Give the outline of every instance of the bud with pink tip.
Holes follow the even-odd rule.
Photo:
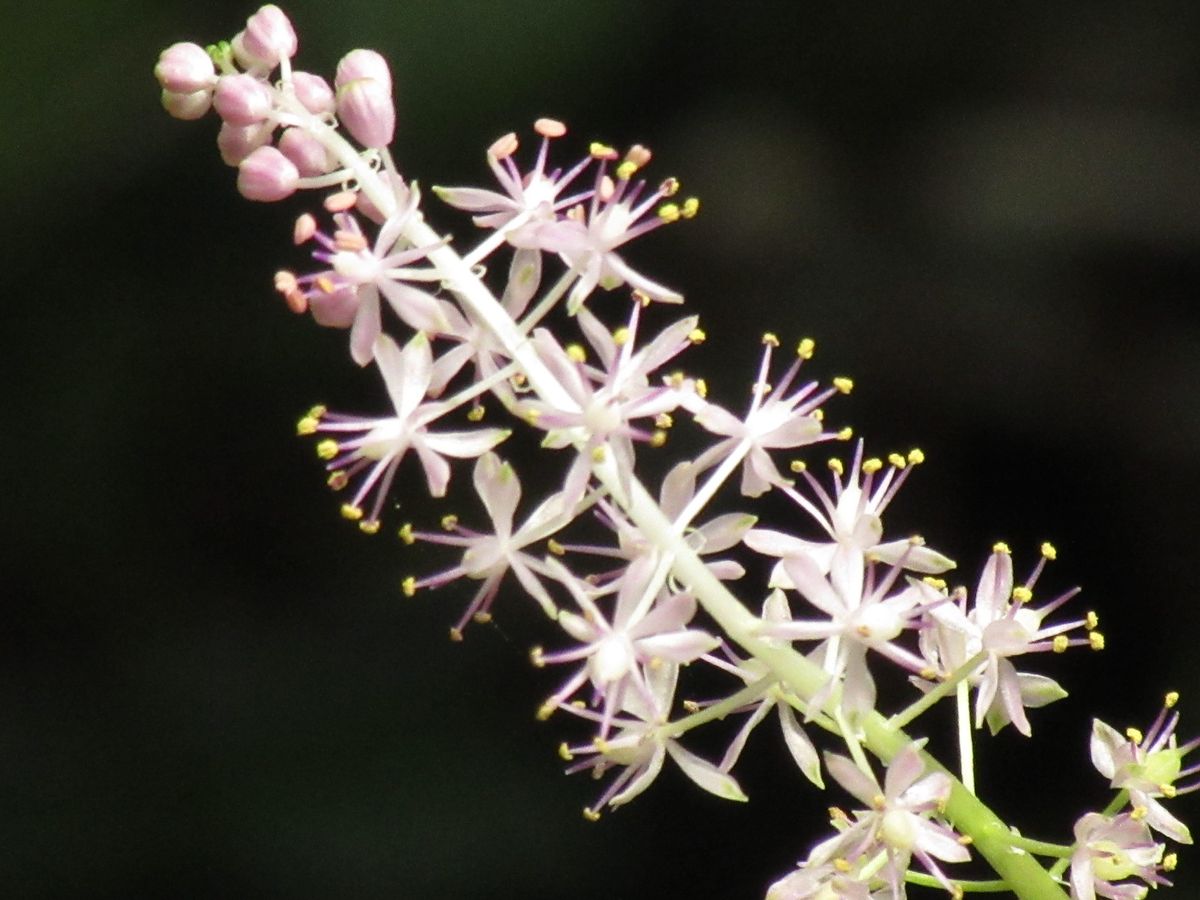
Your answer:
[[[203,117],[211,107],[213,96],[211,90],[202,90],[191,93],[179,93],[163,90],[161,100],[163,107],[172,117],[183,120],[195,120]]]
[[[261,65],[273,68],[278,64],[281,58],[290,58],[295,55],[298,47],[298,40],[292,24],[284,12],[277,5],[269,4],[262,7],[247,19],[246,29],[241,33],[240,49],[243,54],[252,58]]]
[[[320,115],[334,112],[336,103],[333,90],[325,79],[320,76],[307,72],[297,71],[292,74],[292,83],[296,97],[305,108],[313,114]]]
[[[300,177],[296,166],[275,147],[262,146],[251,153],[238,165],[237,190],[250,201],[272,202],[284,199],[295,191]]]
[[[381,148],[391,143],[395,129],[395,109],[388,87],[373,77],[362,77],[340,85],[337,92],[337,115],[346,129],[359,143],[368,148]]]
[[[277,144],[279,150],[294,163],[301,175],[305,177],[315,177],[332,171],[335,165],[323,144],[310,133],[300,128],[291,127],[284,130]]]
[[[217,137],[217,145],[223,162],[230,166],[237,166],[255,150],[269,143],[274,129],[272,123],[262,123],[245,126],[233,125],[225,121],[222,125]]]
[[[251,75],[242,73],[221,77],[217,85],[213,102],[217,112],[224,121],[234,125],[246,126],[258,124],[266,120],[270,114],[273,106],[272,92],[263,82]]]
[[[372,78],[384,85],[386,91],[390,96],[393,86],[389,66],[384,58],[377,52],[365,49],[356,49],[343,56],[338,64],[335,77],[335,87],[340,88],[352,81],[362,78]]]
[[[204,49],[195,43],[181,42],[173,45],[162,52],[154,71],[161,86],[167,91],[179,94],[190,94],[211,88],[215,80],[215,68],[212,60]]]

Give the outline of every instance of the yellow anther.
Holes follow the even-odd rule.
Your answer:
[[[380,521],[376,519],[374,520],[365,520],[359,521],[358,526],[361,531],[366,534],[371,535],[378,533],[380,526]]]
[[[1042,542],[1040,549],[1041,553],[1044,558],[1051,561],[1055,560],[1057,556],[1056,548],[1050,542]]]
[[[323,405],[319,404],[314,406],[305,414],[309,417],[319,419],[323,417],[327,412],[327,408]]]
[[[535,646],[531,648],[529,655],[531,664],[535,667],[540,668],[545,666],[544,651],[541,646]]]
[[[677,390],[683,388],[687,380],[686,375],[681,371],[675,371],[664,377],[664,385],[671,387]]]
[[[1140,745],[1144,739],[1143,733],[1138,729],[1134,727],[1130,727],[1125,730],[1125,736],[1136,745]]]
[[[565,547],[555,539],[552,538],[547,541],[547,548],[550,553],[557,556],[564,556],[566,552]]]
[[[673,197],[678,191],[680,187],[680,183],[678,179],[674,177],[669,177],[659,184],[659,192],[665,197]]]
[[[703,344],[707,338],[706,332],[700,328],[695,328],[688,333],[687,338],[692,344]]]
[[[452,642],[459,643],[463,641],[463,635],[462,630],[457,627],[451,627],[449,630],[449,638]]]
[[[762,335],[761,344],[773,347],[778,347],[780,344],[779,338],[772,332],[766,332]]]
[[[668,436],[666,431],[660,429],[653,432],[648,444],[653,448],[660,448],[665,445]]]
[[[320,276],[313,281],[319,290],[328,295],[334,294],[337,289],[333,281],[326,276]]]
[[[818,408],[809,414],[810,418],[819,423],[824,421],[825,416],[824,409]]]
[[[1142,804],[1133,808],[1130,813],[1130,818],[1136,821],[1144,819],[1148,812],[1148,808]]]
[[[1165,695],[1164,702],[1165,708],[1169,709],[1174,707],[1178,702],[1180,696],[1177,691],[1170,691]]]
[[[416,580],[414,576],[406,576],[401,583],[401,588],[403,595],[410,598],[415,596],[416,590]]]
[[[442,529],[446,531],[453,531],[457,528],[458,522],[458,517],[453,514],[447,514],[441,518],[440,523]]]
[[[870,801],[870,805],[877,810],[883,810],[887,808],[887,799],[885,795],[881,794],[875,794]]]
[[[326,460],[330,460],[337,456],[339,451],[337,442],[331,439],[326,439],[319,442],[316,446],[316,452],[319,458]]]
[[[1063,653],[1069,648],[1069,641],[1066,636],[1061,634],[1054,637],[1052,643],[1053,652],[1058,653]]]
[[[689,197],[684,202],[681,208],[681,216],[685,219],[693,219],[697,214],[700,207],[700,200],[696,197]]]
[[[635,174],[638,168],[637,164],[629,160],[625,160],[616,167],[615,172],[618,179],[623,180],[627,180]]]
[[[562,742],[558,748],[558,754],[561,759],[568,762],[573,760],[574,756],[571,752],[566,742]]]
[[[343,504],[340,511],[343,518],[352,521],[357,521],[361,519],[363,515],[362,509],[352,504]]]
[[[485,416],[486,408],[481,405],[475,405],[468,411],[467,416],[468,420],[472,422],[480,422]]]
[[[887,458],[889,463],[894,467],[898,469],[903,469],[907,464],[905,457],[898,453],[890,453]]]
[[[1099,621],[1098,614],[1094,611],[1088,611],[1085,617],[1085,628],[1089,631],[1091,631],[1098,627]]]
[[[1178,792],[1177,786],[1167,783],[1158,785],[1159,792],[1163,794],[1163,796],[1169,799],[1175,798]]]
[[[605,446],[597,446],[592,450],[591,455],[593,462],[598,464],[604,462],[607,456]]]
[[[799,474],[805,471],[807,467],[803,460],[795,459],[789,463],[789,470],[795,474]]]
[[[843,377],[835,377],[832,382],[833,385],[836,390],[843,394],[848,394],[852,391],[854,384],[851,378]]]
[[[349,480],[348,474],[342,470],[331,472],[327,479],[327,485],[334,490],[341,490],[348,484]]]
[[[845,822],[849,820],[848,815],[840,807],[832,806],[827,809],[831,824],[836,825],[838,821]]]
[[[599,737],[595,737],[593,740],[593,745],[597,752],[606,755],[611,752],[611,746],[609,742]]]
[[[570,360],[578,364],[583,364],[586,360],[586,353],[584,349],[581,345],[572,343],[565,348],[566,354]]]
[[[849,862],[844,858],[840,857],[834,860],[834,866],[840,873],[845,874],[850,872],[852,868]]]
[[[588,807],[583,807],[583,817],[590,822],[597,822],[601,817],[600,813]]]
[[[853,435],[853,431],[851,427],[847,426],[839,430],[835,435],[836,439],[840,441],[847,441],[851,439]]]
[[[842,461],[836,458],[830,458],[827,463],[828,468],[836,474],[841,477],[844,473],[844,467]]]
[[[523,412],[523,416],[528,423],[532,425],[536,425],[541,415],[541,411],[531,407],[527,407]]]
[[[1103,634],[1098,631],[1093,631],[1088,634],[1088,639],[1091,649],[1098,651],[1105,649],[1105,639]]]
[[[404,523],[398,530],[398,535],[401,541],[406,545],[410,545],[414,544],[416,539],[413,533],[413,529],[411,523]]]
[[[297,422],[297,434],[301,436],[311,435],[316,432],[319,424],[318,418],[306,415]]]
[[[947,588],[947,582],[943,579],[932,576],[925,576],[922,580],[924,583],[940,591],[945,591]]]
[[[592,158],[601,159],[615,159],[618,155],[617,151],[613,148],[600,142],[592,142],[589,146],[589,154]]]
[[[1026,586],[1018,586],[1013,588],[1012,594],[1012,598],[1019,603],[1028,603],[1032,598],[1032,591]]]
[[[618,346],[622,346],[629,342],[631,335],[629,328],[625,326],[621,326],[615,330],[612,335],[614,343]]]
[[[808,360],[812,358],[815,352],[815,341],[810,338],[803,338],[797,346],[796,352],[799,357],[804,360]]]
[[[869,458],[862,463],[861,469],[864,474],[873,474],[881,470],[883,466],[883,464],[881,460],[877,458]]]
[[[546,702],[539,707],[535,715],[536,719],[539,721],[545,721],[552,715],[556,708],[555,704],[550,702]]]
[[[702,399],[706,398],[708,391],[707,382],[702,378],[700,378],[695,380],[694,384],[697,395]]]
[[[673,417],[668,413],[663,412],[657,415],[654,420],[656,428],[663,429],[670,429],[674,423]]]
[[[1011,550],[1007,544],[1003,542],[998,542],[993,545],[992,549],[994,553],[1011,554]]]
[[[907,460],[910,465],[919,465],[925,462],[925,456],[922,450],[918,448],[914,448],[907,454]]]
[[[702,707],[700,705],[696,700],[684,700],[681,705],[683,706],[685,712],[692,714],[699,712]]]
[[[1177,866],[1177,854],[1173,852],[1165,855],[1162,860],[1162,867],[1164,871],[1169,873],[1174,871]]]
[[[939,673],[934,669],[928,667],[921,669],[918,673],[919,677],[927,681],[932,681],[939,678]]]
[[[677,204],[671,203],[667,203],[658,208],[657,214],[658,218],[665,223],[672,223],[678,221],[681,216],[680,210]]]

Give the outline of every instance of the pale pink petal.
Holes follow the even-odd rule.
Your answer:
[[[675,741],[667,741],[666,750],[688,778],[704,790],[724,799],[744,802],[748,800],[735,779],[712,764],[702,759],[684,748]]]

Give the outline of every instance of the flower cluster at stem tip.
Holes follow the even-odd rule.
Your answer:
[[[548,622],[546,645],[533,648],[532,663],[564,673],[537,715],[567,720],[559,751],[568,768],[608,780],[584,814],[592,820],[646,792],[668,761],[699,787],[723,799],[747,799],[733,773],[756,727],[773,714],[799,775],[819,789],[827,775],[862,808],[830,811],[830,834],[766,892],[769,899],[904,898],[910,884],[939,888],[952,896],[1005,889],[1022,898],[1136,899],[1167,882],[1177,859],[1165,842],[1192,842],[1169,802],[1196,787],[1195,740],[1179,743],[1175,693],[1146,732],[1093,723],[1090,758],[1114,793],[1111,802],[1078,818],[1068,844],[1023,839],[974,795],[973,743],[983,726],[1032,736],[1036,711],[1067,695],[1059,682],[1037,671],[1040,654],[1104,648],[1095,612],[1065,613],[1078,588],[1041,595],[1045,568],[1058,554],[1048,542],[1020,581],[1008,545],[996,543],[972,588],[947,581],[955,563],[919,536],[886,530],[884,516],[925,455],[918,449],[872,456],[849,428],[827,424],[827,406],[854,388],[851,379],[808,380],[815,342],[800,338],[783,365],[784,341],[768,332],[745,406],[721,403],[707,381],[680,367],[686,351],[708,339],[696,315],[671,316],[684,297],[629,264],[625,245],[699,212],[676,178],[647,179],[651,150],[593,142],[563,165],[553,161],[569,140],[563,122],[538,119],[530,164],[515,132],[496,138],[484,153],[495,187],[434,187],[433,196],[468,216],[479,238],[470,246],[429,226],[425,196],[388,150],[397,126],[391,70],[378,52],[356,49],[342,57],[332,81],[293,67],[299,41],[286,13],[267,4],[231,39],[208,47],[179,42],[163,51],[155,68],[165,110],[180,119],[219,117],[218,150],[247,200],[275,203],[307,189],[323,194],[319,210],[298,215],[292,243],[312,250],[309,271],[278,270],[273,281],[287,308],[348,335],[349,358],[381,377],[392,409],[378,415],[351,415],[315,405],[298,420],[298,434],[313,438],[331,489],[345,493],[340,515],[369,535],[381,532],[399,473],[420,470],[431,498],[446,498],[454,469],[470,463],[475,512],[440,514],[440,528],[395,522],[400,542],[447,554],[444,568],[403,579],[405,596],[466,580],[477,589],[450,631],[454,639],[524,595]],[[905,730],[944,698],[956,706],[959,753],[956,772]],[[693,728],[736,722],[719,761],[685,747]],[[537,461],[502,458],[497,449],[521,427],[541,437]],[[880,676],[910,684],[911,705],[885,715],[876,689]],[[704,699],[680,696],[684,676],[701,667],[728,687]],[[672,460],[652,494],[643,459],[664,454],[669,443],[699,449]],[[954,875],[976,852],[994,867],[997,879],[980,883]],[[552,485],[530,506],[520,476]],[[834,742],[843,752],[819,751],[815,738]]]

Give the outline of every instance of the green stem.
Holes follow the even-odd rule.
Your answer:
[[[593,472],[637,527],[663,553],[673,557],[672,570],[681,583],[689,585],[704,608],[730,638],[762,662],[799,698],[812,698],[826,681],[826,672],[792,648],[775,646],[759,636],[759,619],[710,572],[634,474],[617,472],[614,453],[606,452],[597,456]],[[404,236],[416,246],[435,246],[427,256],[468,311],[493,334],[514,361],[522,366],[531,387],[547,402],[564,407],[573,403],[570,394],[544,364],[530,341],[476,274],[419,216],[414,216]],[[1010,829],[935,759],[922,750],[927,769],[944,772],[953,784],[944,814],[973,843],[1020,900],[1067,900],[1067,895],[1032,856],[1014,848]],[[390,188],[333,129],[315,119],[312,131],[358,179],[362,190],[388,215],[396,208]],[[876,712],[871,712],[860,721],[865,745],[886,763],[914,740]],[[825,709],[832,713],[836,698],[831,698]]]
[[[954,879],[951,883],[959,888],[965,893],[997,893],[1012,891],[1007,882],[999,880],[964,880]],[[907,883],[925,887],[944,889],[944,885],[933,876],[922,873],[909,871],[904,878]]]

